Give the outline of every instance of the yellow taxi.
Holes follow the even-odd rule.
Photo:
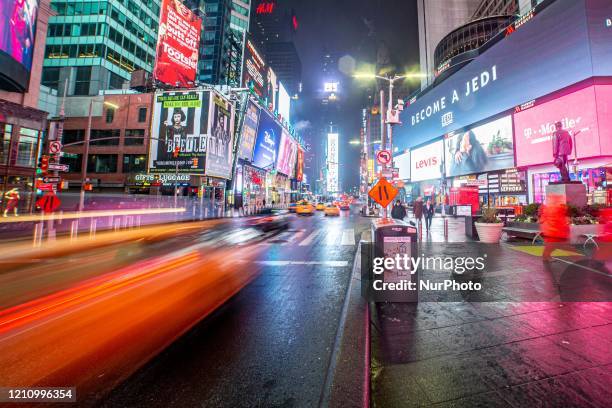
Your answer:
[[[296,214],[299,215],[314,215],[315,209],[315,207],[310,203],[306,201],[301,201],[297,203],[296,210]]]
[[[333,204],[329,204],[325,207],[324,212],[325,216],[339,216],[340,214],[340,209],[335,205]]]
[[[323,211],[325,208],[325,204],[321,202],[319,202],[318,204],[317,202],[316,209],[318,211]]]

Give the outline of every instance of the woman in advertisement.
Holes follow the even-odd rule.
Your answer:
[[[454,149],[451,149],[451,156],[452,160],[451,169],[451,174],[469,174],[484,171],[488,161],[487,155],[479,141],[477,139],[475,134],[472,130],[468,130],[461,137],[457,137]]]
[[[165,153],[169,154],[173,152],[175,147],[181,148],[185,141],[187,136],[186,128],[182,123],[186,121],[186,116],[182,109],[178,108],[174,108],[171,118],[171,124],[166,126],[165,132],[165,136],[164,140],[166,145],[166,151]]]

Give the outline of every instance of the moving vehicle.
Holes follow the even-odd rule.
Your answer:
[[[272,210],[272,212],[268,215],[256,217],[248,221],[248,225],[253,227],[264,232],[276,230],[283,230],[288,229],[290,224],[288,216],[288,212],[283,210]]]
[[[348,202],[341,202],[339,205],[340,210],[350,210],[350,206]]]
[[[297,204],[298,203],[293,202],[289,204],[288,207],[289,212],[294,213],[296,212]]]
[[[318,204],[317,202],[316,209],[318,211],[323,211],[325,208],[325,204],[321,202],[319,202]]]
[[[325,216],[339,216],[340,214],[340,210],[336,205],[332,204],[329,204],[325,207],[324,212]]]
[[[315,207],[310,203],[306,201],[302,201],[297,204],[296,210],[296,214],[299,215],[314,215],[315,211]]]

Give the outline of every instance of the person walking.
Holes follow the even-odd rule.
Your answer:
[[[426,230],[429,231],[431,226],[433,216],[434,216],[435,212],[435,208],[433,203],[431,199],[428,199],[423,210],[423,211],[425,218],[426,226]]]
[[[415,201],[413,205],[413,214],[417,224],[419,226],[421,225],[423,214],[423,199],[420,195]]]
[[[397,200],[393,206],[392,208],[391,215],[393,219],[403,220],[406,216],[406,211],[405,207],[401,204],[400,200]]]
[[[16,217],[19,216],[18,211],[18,206],[20,198],[19,192],[18,188],[13,188],[6,192],[4,196],[6,200],[6,207],[3,216],[6,217],[8,216],[8,213],[12,211]]]

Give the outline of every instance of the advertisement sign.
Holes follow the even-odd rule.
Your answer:
[[[268,170],[271,170],[276,164],[281,136],[281,127],[268,113],[262,110],[260,114],[257,137],[254,151],[253,164],[258,167]]]
[[[394,164],[399,170],[398,174],[398,178],[402,180],[407,180],[411,178],[411,168],[410,157],[411,157],[410,151],[405,152],[399,155],[395,156],[394,160]]]
[[[327,140],[327,166],[328,170],[327,175],[327,189],[328,193],[333,193],[339,191],[339,167],[338,169],[339,156],[338,147],[339,149],[338,140],[338,133],[329,133]]]
[[[445,136],[446,156],[445,164],[447,176],[457,176],[467,174],[484,172],[514,167],[514,151],[512,131],[512,119],[509,115],[471,129],[451,133]]]
[[[292,145],[293,143],[290,135],[287,130],[283,128],[281,132],[281,138],[280,145],[278,153],[278,159],[276,165],[276,169],[281,173],[286,175],[290,175],[290,161],[292,153]]]
[[[32,66],[38,9],[38,0],[0,0],[0,22],[1,26],[0,33],[0,76],[12,85],[21,90],[25,90],[28,84],[29,76]]]
[[[243,77],[242,82],[245,87],[252,87],[252,88],[258,96],[265,99],[268,96],[267,71],[266,63],[252,41],[248,39],[245,46],[244,55],[244,64],[242,72]]]
[[[278,86],[278,82],[277,77],[274,71],[269,66],[267,73],[267,93],[268,101],[273,111],[277,109],[278,105],[277,102]]]
[[[172,92],[156,93],[155,98],[152,122],[152,135],[150,143],[149,164],[150,172],[156,173],[167,172],[175,172],[178,164],[178,171],[182,173],[200,174],[204,173],[204,164],[209,132],[209,115],[210,91],[191,91],[189,92]],[[173,157],[174,149],[179,147],[179,154],[177,158]]]
[[[578,158],[598,156],[602,153],[600,143],[600,136],[598,132],[597,110],[594,86],[590,86],[550,101],[541,104],[535,103],[533,107],[514,113],[517,166],[523,166],[549,163],[553,163],[552,135],[555,129],[555,122],[561,121],[564,129],[572,133],[580,130],[575,139],[574,153],[578,152]]]
[[[205,171],[207,176],[211,176],[229,179],[232,172],[234,139],[233,124],[233,105],[227,100],[216,94],[213,94],[213,100],[211,104],[210,119],[211,124],[207,147]]]
[[[411,150],[411,181],[417,181],[437,179],[441,178],[441,168],[443,160],[443,151],[444,145],[443,140],[439,140],[430,144]]]
[[[161,7],[156,56],[153,74],[154,79],[165,84],[178,87],[194,87],[198,58],[198,50],[202,20],[178,0],[162,0]]]
[[[259,108],[251,101],[249,100],[245,113],[241,134],[241,140],[237,157],[251,161],[253,157],[253,153],[259,119]]]
[[[594,76],[612,75],[612,56],[609,33],[604,35],[601,9],[610,9],[610,2],[601,0],[556,0],[506,38],[493,45],[483,53],[438,85],[405,106],[401,116],[402,125],[395,128],[393,142],[401,150],[415,146],[496,115],[528,101],[533,100]],[[599,11],[590,13],[586,18],[585,4],[587,10],[595,10],[598,3]],[[590,36],[588,32],[598,32],[598,37]],[[597,61],[591,52],[596,50]]]
[[[300,148],[298,146],[297,153],[297,157],[296,176],[296,180],[299,182],[303,181],[304,177],[303,178],[304,174],[303,172],[304,168],[304,151]]]
[[[283,84],[279,82],[278,112],[281,117],[282,117],[283,121],[290,122],[290,107],[291,101],[290,97]]]

